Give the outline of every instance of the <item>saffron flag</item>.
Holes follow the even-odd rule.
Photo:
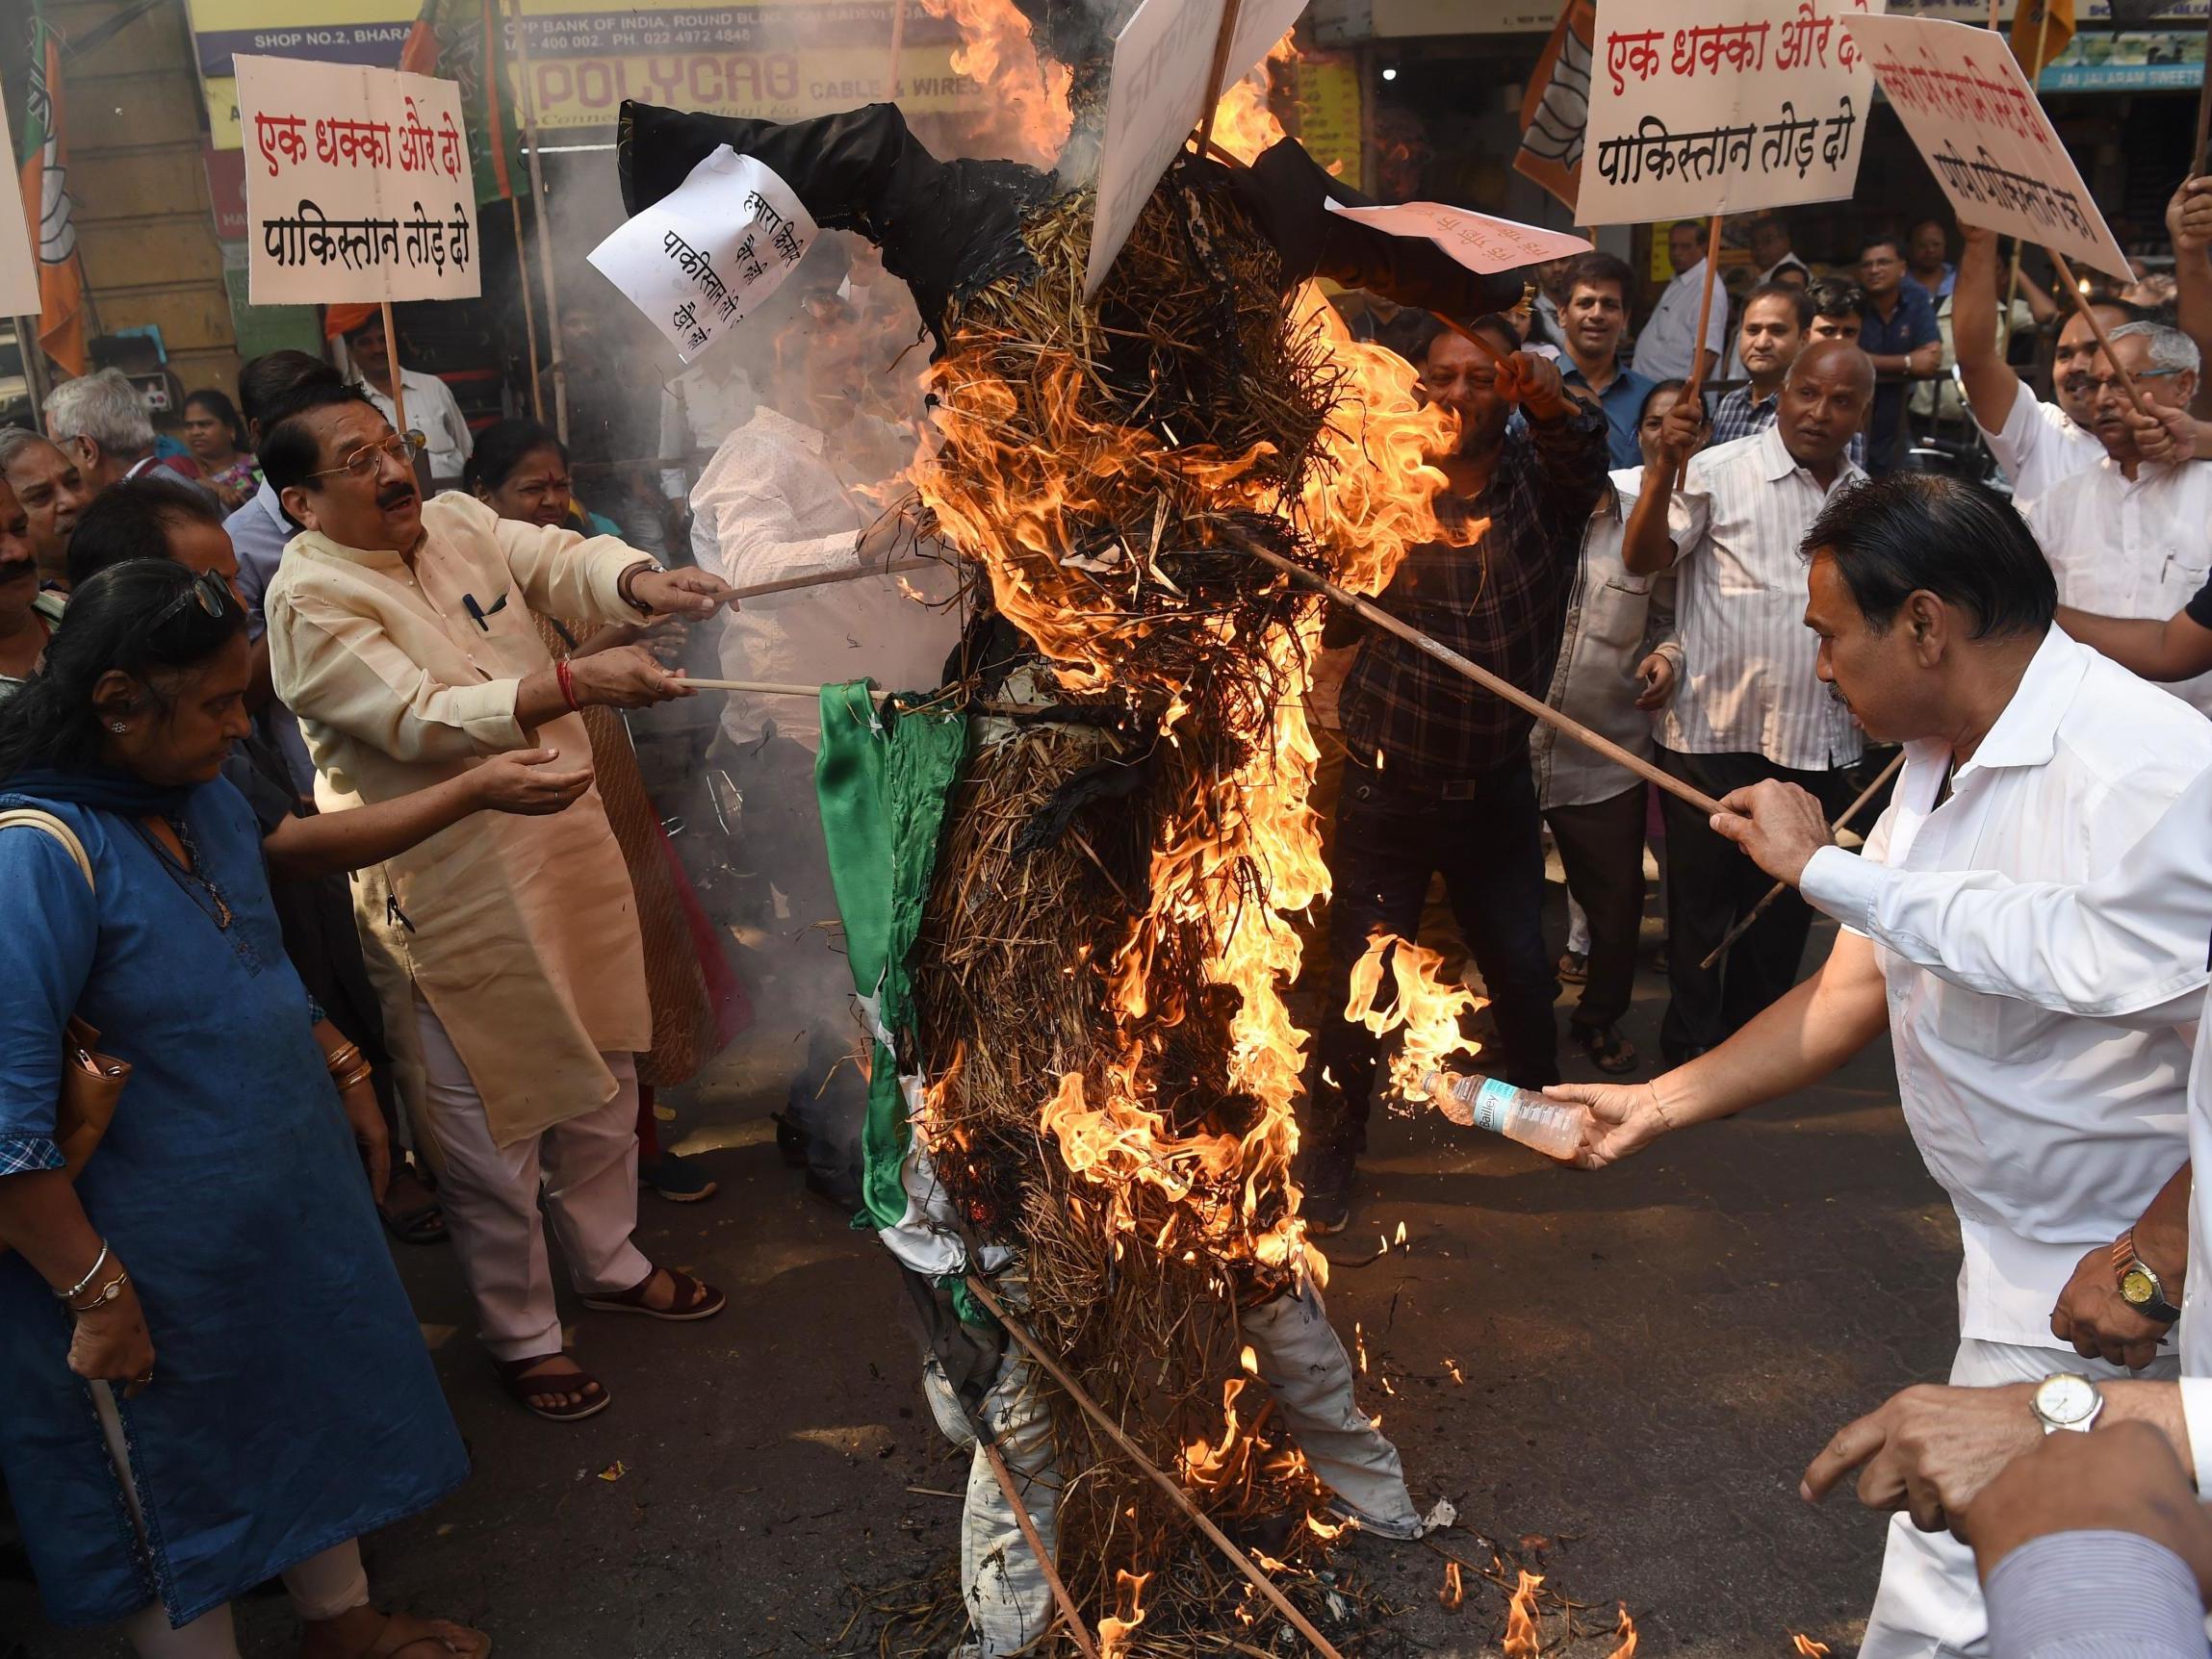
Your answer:
[[[67,191],[60,57],[61,39],[39,12],[35,11],[24,124],[20,186],[25,216],[36,236],[40,316],[39,342],[48,357],[73,377],[89,371],[86,319],[86,292],[73,219],[73,205]]]
[[[2019,0],[2012,24],[2011,47],[2032,88],[2044,69],[2064,52],[2075,32],[2075,0]]]
[[[398,66],[406,72],[443,77],[457,83],[478,201],[512,198],[522,170],[518,132],[505,73],[506,63],[501,14],[495,0],[424,0],[406,41]]]
[[[1514,169],[1551,192],[1572,212],[1576,211],[1588,106],[1596,13],[1595,0],[1568,0],[1530,79],[1521,111],[1522,141],[1514,162]]]

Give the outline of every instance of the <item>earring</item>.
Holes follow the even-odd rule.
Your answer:
[[[111,731],[116,734],[124,734],[127,730],[127,726],[120,722],[111,724]]]

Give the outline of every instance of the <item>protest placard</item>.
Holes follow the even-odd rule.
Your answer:
[[[1591,251],[1592,243],[1572,234],[1539,228],[1439,203],[1419,201],[1390,206],[1350,207],[1329,199],[1326,210],[1395,236],[1427,239],[1467,268],[1486,274]]]
[[[1633,223],[1747,211],[1848,197],[1855,190],[1873,82],[1842,21],[1881,10],[1881,0],[1599,0],[1577,215],[1582,224]]]
[[[474,185],[456,85],[450,81],[367,66],[239,55],[235,61],[245,152],[249,294],[254,304],[357,302],[475,297],[480,294]]]
[[[42,310],[36,258],[22,195],[15,186],[17,176],[11,172],[0,207],[0,315],[37,317]],[[11,132],[4,97],[0,94],[0,136]]]
[[[676,191],[628,220],[591,252],[588,261],[630,299],[688,363],[777,290],[814,241],[819,228],[786,181],[759,161],[722,144],[700,162]]]
[[[1086,276],[1085,298],[1094,296],[1156,185],[1203,115],[1208,79],[1224,13],[1224,0],[1145,0],[1116,38],[1103,140],[1099,155],[1096,207]],[[1229,85],[1250,71],[1298,18],[1306,0],[1244,0],[1232,32],[1222,85]]]
[[[1888,16],[1854,19],[1850,25],[1889,100],[1933,170],[1960,220],[2044,245],[2125,281],[2132,277],[2127,261],[2001,35],[1958,23]]]

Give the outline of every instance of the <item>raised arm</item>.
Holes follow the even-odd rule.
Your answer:
[[[477,811],[494,810],[526,815],[547,815],[564,809],[582,794],[593,778],[586,755],[581,765],[554,765],[562,758],[555,750],[531,748],[492,756],[450,779],[392,800],[281,821],[263,840],[263,853],[272,875],[302,880],[355,871],[392,858]]]
[[[1680,553],[1701,538],[1710,502],[1701,495],[1678,500],[1673,483],[1704,440],[1706,422],[1696,400],[1679,399],[1663,419],[1658,466],[1647,469],[1644,486],[1632,510],[1624,531],[1623,562],[1633,574],[1656,574],[1673,567]]]
[[[1960,376],[1972,416],[1989,432],[2001,430],[2023,385],[2005,361],[1998,343],[1999,276],[1996,233],[1962,222],[1963,250],[1956,274],[1952,299],[1952,337]]]
[[[2167,619],[2124,619],[2100,616],[2061,605],[2057,613],[2057,624],[2066,633],[2144,678],[2159,682],[2180,681],[2212,671],[2212,628],[2199,622],[2192,613],[2204,600],[2204,608],[2212,609],[2212,602],[2200,595],[2187,607]]]
[[[2173,254],[2177,292],[2176,325],[2196,343],[2207,361],[2212,361],[2212,176],[2186,179],[2169,202],[2166,218]],[[2212,387],[2201,373],[2192,414],[2212,418]]]

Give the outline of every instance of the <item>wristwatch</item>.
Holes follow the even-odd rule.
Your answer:
[[[642,615],[652,615],[653,605],[637,599],[634,594],[634,582],[646,574],[665,574],[665,568],[656,560],[645,558],[628,567],[618,576],[618,593],[625,601]]]
[[[2178,1321],[2182,1312],[2167,1296],[2161,1278],[2136,1255],[2131,1229],[2121,1234],[2112,1246],[2112,1257],[2121,1295],[2130,1308],[2151,1320],[2169,1324]]]
[[[2035,1389],[2030,1406],[2046,1434],[2063,1430],[2088,1433],[2104,1407],[2104,1399],[2095,1381],[2078,1373],[2059,1373],[2048,1376]]]

